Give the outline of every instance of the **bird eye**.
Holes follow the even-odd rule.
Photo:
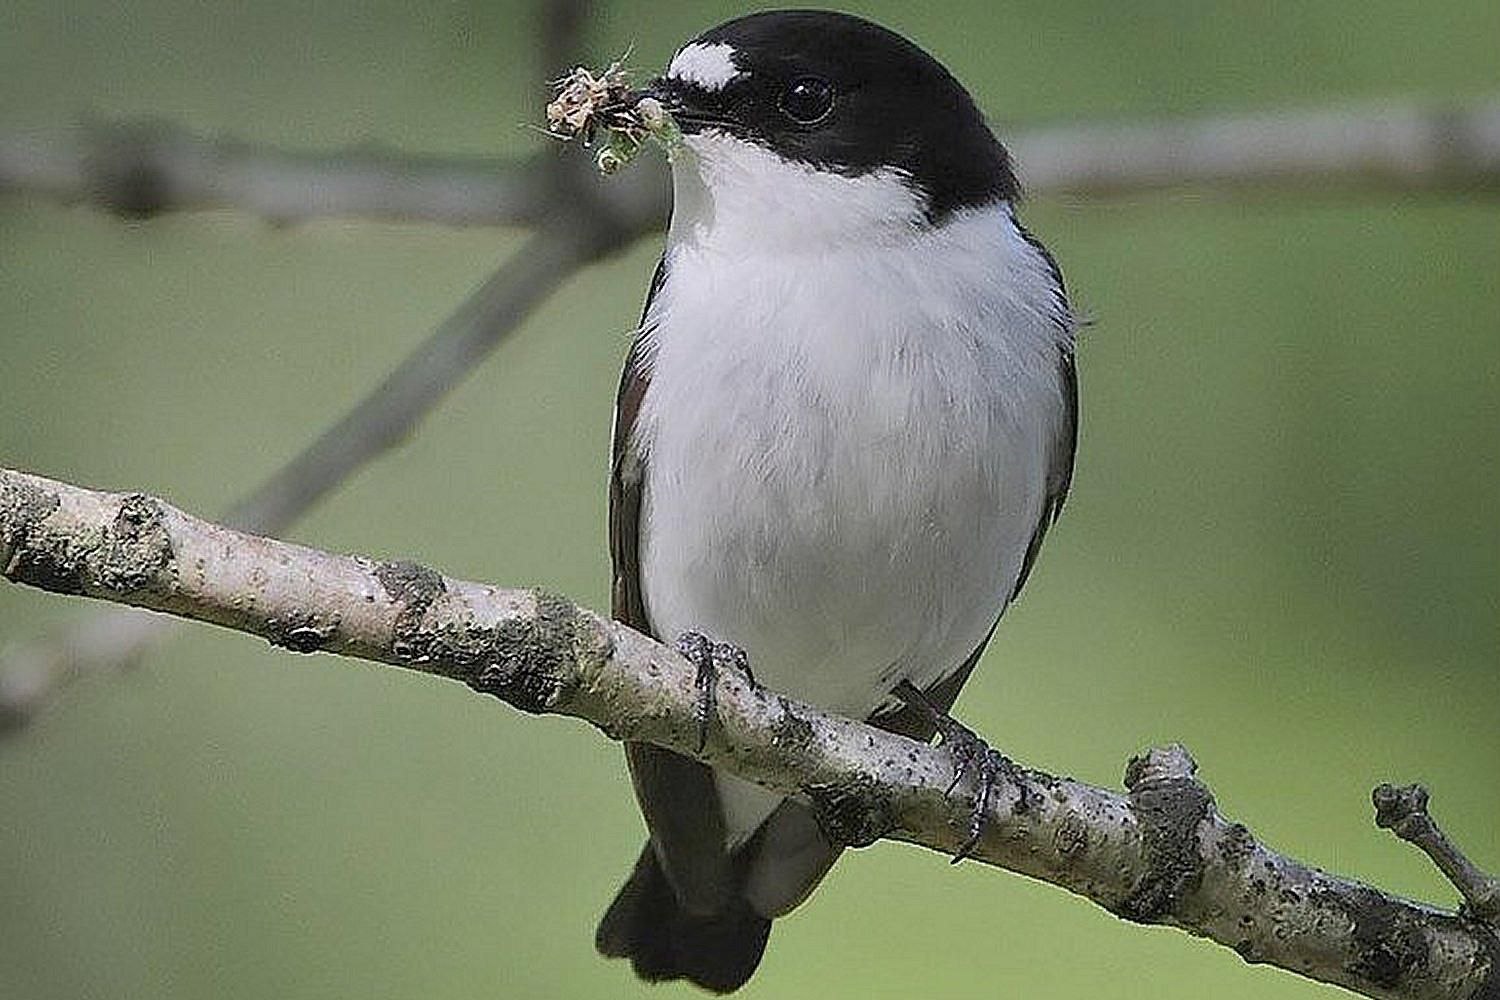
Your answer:
[[[783,114],[799,124],[808,125],[816,124],[828,115],[832,109],[834,97],[834,88],[827,80],[814,76],[803,76],[792,81],[781,94],[778,105]]]

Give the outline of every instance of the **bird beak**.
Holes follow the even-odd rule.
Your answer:
[[[643,99],[653,99],[660,103],[665,110],[674,114],[679,111],[683,102],[679,87],[673,86],[673,82],[662,76],[652,80],[644,87],[634,90],[631,94],[631,104],[637,103]]]
[[[695,132],[706,126],[727,124],[719,110],[708,105],[707,96],[690,84],[664,77],[657,77],[644,87],[632,92],[632,104],[648,98],[657,101],[671,116],[680,129],[686,133]]]

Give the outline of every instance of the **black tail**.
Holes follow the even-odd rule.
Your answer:
[[[600,921],[596,934],[596,948],[607,957],[630,957],[636,974],[650,982],[685,979],[716,993],[729,993],[743,985],[758,967],[768,938],[771,922],[757,914],[738,896],[727,910],[709,915],[693,915],[682,909],[648,841],[631,874]]]

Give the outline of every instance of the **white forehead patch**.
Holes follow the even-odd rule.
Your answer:
[[[735,49],[726,43],[705,44],[696,42],[684,46],[671,61],[667,74],[669,78],[693,83],[707,90],[714,91],[720,90],[741,73],[733,61]]]

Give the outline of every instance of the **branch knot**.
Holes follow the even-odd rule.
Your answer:
[[[1213,798],[1195,776],[1196,764],[1183,746],[1174,744],[1164,748],[1154,748],[1130,761],[1124,776],[1130,803],[1140,827],[1147,870],[1128,898],[1115,911],[1119,916],[1136,922],[1155,923],[1172,916],[1181,902],[1201,885],[1205,864],[1200,843],[1200,825],[1213,814]]]

